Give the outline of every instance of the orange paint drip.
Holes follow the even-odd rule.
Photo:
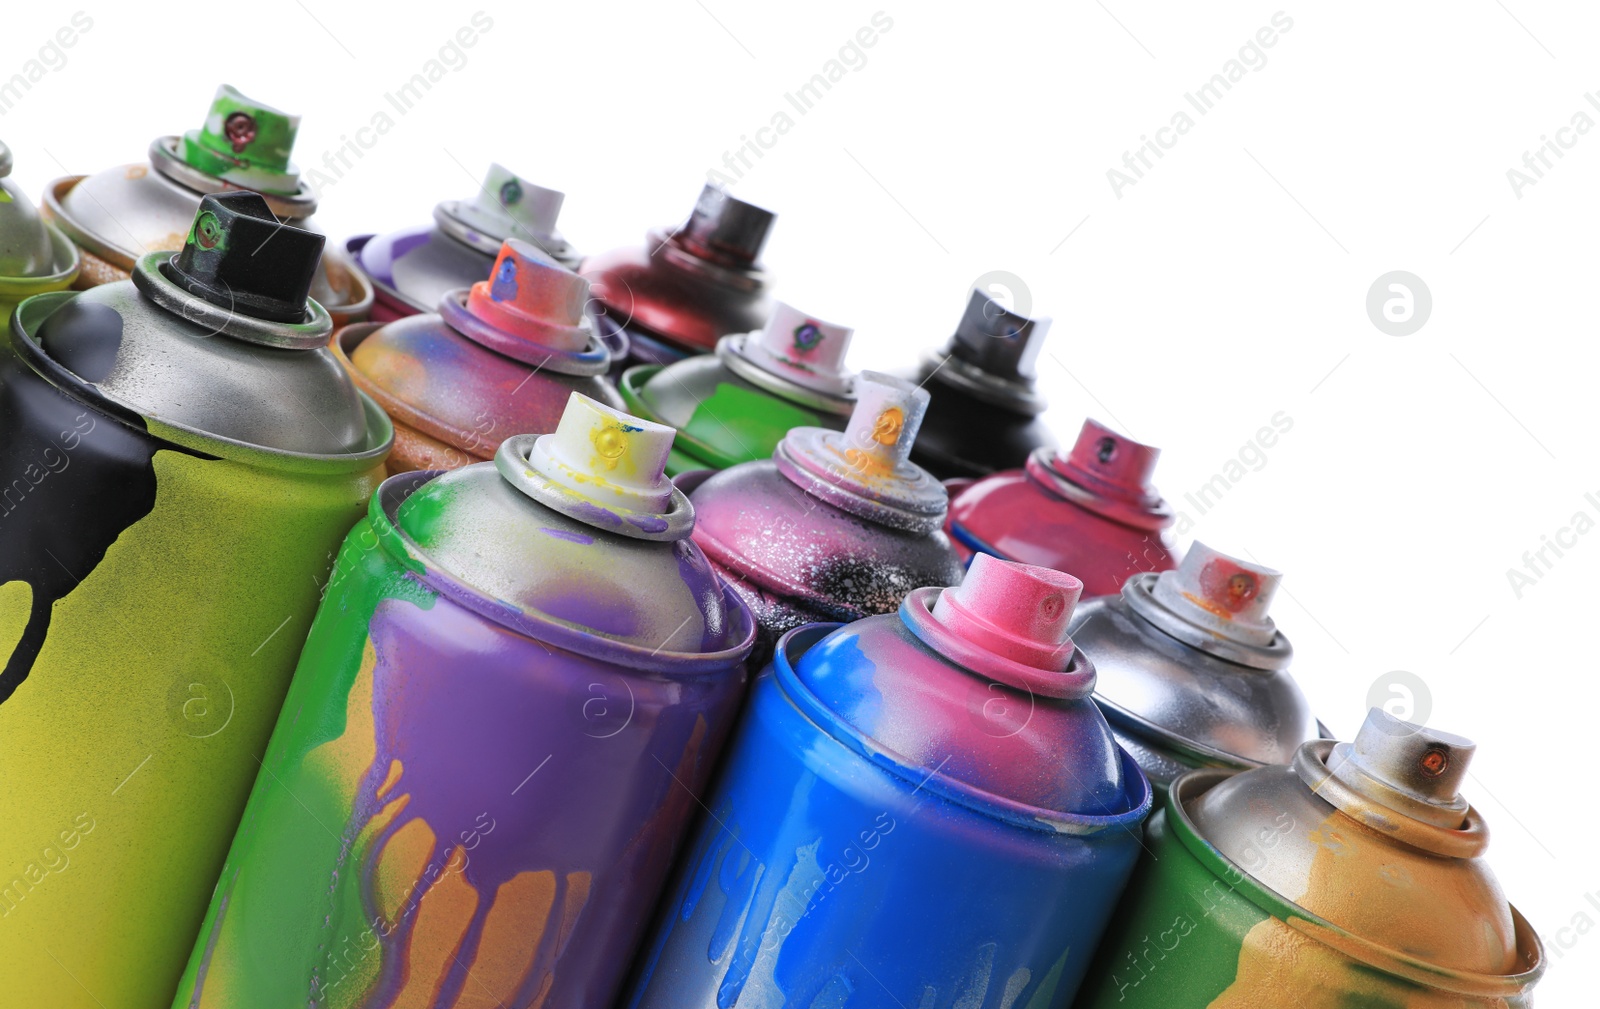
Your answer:
[[[556,879],[553,871],[522,871],[499,887],[489,908],[466,982],[452,1009],[488,1009],[509,1004],[532,968],[549,929],[556,893]]]
[[[442,986],[455,960],[462,952],[461,947],[478,907],[479,894],[457,871],[445,871],[423,897],[418,907],[415,925],[408,938],[403,971],[403,985],[390,1009],[435,1009]],[[458,847],[450,855],[449,864],[460,864],[466,857],[465,851]]]

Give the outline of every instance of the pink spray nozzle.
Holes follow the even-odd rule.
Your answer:
[[[559,351],[582,352],[590,342],[592,332],[585,324],[583,309],[589,294],[589,282],[563,266],[529,242],[513,238],[504,242],[488,279],[472,285],[467,298],[467,312],[504,333]]]
[[[1160,449],[1132,440],[1091,419],[1087,419],[1081,429],[1071,453],[1056,458],[1055,469],[1075,484],[1105,496],[1134,501],[1159,501],[1159,496],[1151,482]]]
[[[942,590],[931,611],[933,619],[953,634],[992,653],[1034,668],[1066,671],[1075,651],[1067,629],[1084,586],[1076,577],[1052,569],[1016,563],[981,553],[976,555],[960,585]]]

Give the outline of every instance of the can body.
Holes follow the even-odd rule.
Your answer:
[[[1082,580],[1086,597],[1116,594],[1130,576],[1143,572],[1168,570],[1176,566],[1175,548],[1166,524],[1152,521],[1137,525],[1102,514],[1049,488],[1065,485],[1051,476],[1044,464],[1034,457],[1023,468],[997,473],[973,483],[954,482],[946,528],[953,545],[967,562],[976,551],[1071,573]]]
[[[577,392],[618,408],[623,400],[601,376],[573,375],[517,360],[476,344],[429,315],[397,324],[361,323],[338,329],[329,347],[358,387],[379,403],[395,423],[395,445],[387,463],[390,474],[416,470],[451,469],[491,459],[503,440],[514,434],[553,431],[570,394]]]
[[[381,453],[343,462],[301,460],[173,430],[63,390],[17,354],[0,364],[0,455],[17,478],[0,491],[0,615],[9,654],[0,720],[0,959],[7,967],[0,989],[7,1004],[146,1009],[169,1000],[255,773],[336,547],[381,475]],[[22,305],[13,325],[29,325],[33,305],[49,308],[53,294]],[[387,435],[387,423],[369,401],[369,422]]]
[[[613,998],[744,689],[739,652],[666,673],[540,640],[488,616],[496,606],[409,555],[393,519],[401,500],[431,475],[413,472],[390,479],[344,544],[329,592],[310,635],[291,691],[174,1006],[239,1008],[314,1004],[329,1009],[402,1005],[605,1006]]]
[[[703,356],[679,364],[679,375],[663,376],[662,365],[637,365],[624,371],[617,386],[631,414],[673,425],[679,431],[668,466],[670,476],[701,469],[723,469],[742,463],[768,459],[789,430],[798,427],[823,427],[842,431],[848,417],[838,412],[812,408],[772,394],[726,369],[715,357]],[[664,388],[659,391],[652,385],[659,382]]]
[[[1241,1009],[1282,1005],[1308,1009],[1345,1009],[1354,1005],[1376,1009],[1514,1009],[1530,1004],[1527,979],[1456,975],[1344,931],[1261,886],[1247,872],[1208,844],[1177,810],[1234,772],[1204,769],[1175,781],[1165,808],[1148,822],[1145,852],[1100,948],[1076,1006],[1082,1009],[1191,1009]],[[1284,856],[1290,838],[1310,832],[1321,839],[1324,860],[1331,865],[1343,845],[1329,823],[1305,822],[1288,810],[1269,809],[1251,854],[1261,864]],[[1515,914],[1516,933],[1527,949],[1539,944],[1527,922]],[[1435,895],[1423,892],[1404,899],[1424,902]],[[1374,899],[1396,899],[1388,895],[1368,895]]]
[[[912,453],[913,460],[940,479],[979,478],[998,471],[1021,467],[1036,449],[1054,450],[1058,443],[1041,416],[1003,407],[941,381],[934,366],[926,366],[906,376],[911,381],[925,383],[932,397],[927,414]]]
[[[885,754],[873,760],[821,727],[831,721],[792,671],[801,653],[832,628],[820,624],[785,636],[774,662],[757,682],[704,820],[663,908],[655,937],[642,954],[631,1009],[837,1005],[958,1006],[991,1009],[1062,1005],[1075,989],[1108,914],[1138,854],[1137,826],[1079,835],[1001,819],[947,791],[938,775],[910,775]]]
[[[431,312],[446,292],[470,286],[487,278],[494,263],[494,252],[472,248],[446,235],[436,225],[423,225],[383,235],[360,235],[348,239],[345,245],[346,252],[372,285],[375,295],[370,318],[375,322],[389,322],[407,316]]]
[[[926,586],[946,586],[960,581],[963,567],[939,529],[901,529],[852,512],[806,492],[782,472],[774,460],[732,466],[701,481],[692,478],[684,483],[698,512],[695,539],[729,587],[755,614],[759,641],[752,655],[752,669],[765,664],[780,636],[796,627],[819,621],[855,620],[870,615],[896,612],[908,592]]]

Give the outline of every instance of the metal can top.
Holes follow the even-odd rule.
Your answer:
[[[754,636],[753,617],[721,584],[706,558],[689,538],[695,516],[688,500],[663,474],[672,429],[644,422],[574,393],[554,434],[514,436],[503,442],[494,460],[439,474],[420,474],[402,503],[391,507],[402,550],[417,570],[465,605],[543,641],[591,655],[628,659],[646,669],[738,663],[748,652]]]
[[[322,247],[321,236],[279,223],[257,194],[240,192],[203,198],[181,253],[150,253],[136,264],[132,280],[104,285],[79,294],[43,295],[29,301],[13,326],[13,346],[56,384],[78,386],[108,409],[169,436],[181,433],[274,452],[353,461],[386,454],[393,431],[376,406],[359,394],[326,345],[333,326],[327,312],[307,295]]]
[[[30,294],[67,284],[79,268],[79,253],[63,233],[41,217],[36,207],[15,183],[8,178],[13,166],[11,151],[0,143],[0,300],[17,300]]]
[[[842,366],[853,330],[818,320],[779,301],[763,330],[726,336],[717,342],[715,356],[695,356],[664,366],[636,365],[618,382],[624,396],[637,411],[679,429],[678,451],[690,453],[700,464],[720,468],[768,456],[791,427],[819,424],[819,416],[848,417],[854,402],[854,376]]]
[[[974,289],[954,334],[941,349],[927,353],[923,368],[929,377],[947,383],[993,405],[1030,416],[1044,412],[1048,404],[1035,388],[1036,363],[1052,320],[1047,317],[1030,318],[1013,312],[981,289]]]
[[[1165,750],[1183,755],[1186,763],[1244,767],[1287,762],[1301,743],[1319,734],[1306,697],[1287,671],[1293,650],[1267,614],[1282,575],[1267,568],[1234,559],[1196,541],[1176,571],[1135,574],[1118,595],[1092,599],[1081,606],[1072,633],[1095,657],[1101,675],[1096,697],[1116,726]]]
[[[1104,719],[1089,699],[1095,680],[1094,664],[1074,644],[1067,630],[1082,584],[1065,573],[978,555],[959,587],[916,589],[897,613],[870,617],[839,628],[806,650],[792,667],[803,693],[796,700],[829,732],[878,764],[900,773],[918,787],[1022,826],[1061,833],[1093,833],[1115,826],[1134,830],[1150,809],[1150,786],[1135,764],[1118,748]]]
[[[1372,710],[1353,743],[1316,740],[1302,745],[1290,766],[1265,767],[1237,773],[1198,771],[1176,781],[1168,801],[1169,816],[1185,844],[1204,861],[1226,860],[1221,869],[1237,882],[1236,890],[1274,915],[1306,923],[1305,932],[1374,967],[1450,993],[1495,997],[1513,996],[1536,981],[1544,966],[1537,938],[1513,910],[1483,857],[1489,837],[1484,821],[1457,791],[1475,748],[1470,741]]]

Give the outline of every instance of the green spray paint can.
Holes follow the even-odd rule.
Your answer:
[[[1529,1006],[1531,990],[1545,968],[1541,943],[1529,923],[1511,906],[1483,857],[1489,840],[1483,817],[1458,793],[1475,748],[1466,738],[1405,722],[1375,707],[1351,744],[1322,739],[1302,743],[1290,764],[1235,771],[1217,767],[1190,771],[1171,784],[1164,810],[1150,821],[1145,850],[1080,995],[1077,1009],[1256,1009],[1267,1005],[1299,1009],[1513,1009]]]
[[[855,403],[854,376],[842,366],[853,331],[805,314],[779,301],[762,330],[725,336],[717,342],[715,354],[686,358],[670,365],[641,364],[624,371],[618,385],[631,414],[675,427],[679,433],[667,466],[670,475],[704,469],[718,470],[742,463],[767,460],[791,428],[820,427],[843,431]]]
[[[277,217],[303,230],[318,230],[311,218],[319,204],[315,193],[290,159],[300,119],[246,96],[225,84],[217,90],[202,126],[179,135],[158,136],[149,146],[147,161],[116,166],[86,176],[66,176],[50,182],[43,196],[44,211],[79,248],[84,264],[77,284],[82,289],[128,279],[142,255],[156,250],[178,251],[204,195],[244,190],[260,194]],[[364,319],[373,308],[373,286],[340,249],[326,249],[309,293],[341,324]]]
[[[0,142],[0,314],[7,318],[18,301],[36,294],[65,289],[78,277],[80,260],[77,249],[58,228],[41,218],[35,206],[8,177],[13,167],[11,151]]]
[[[285,693],[335,551],[375,488],[393,431],[384,414],[356,390],[327,348],[332,319],[308,294],[324,239],[277,222],[260,196],[240,191],[203,199],[180,253],[152,253],[137,261],[131,281],[31,297],[11,316],[10,351],[0,365],[0,674],[0,1000],[6,1004],[79,1009],[151,1009],[169,1004]]]

